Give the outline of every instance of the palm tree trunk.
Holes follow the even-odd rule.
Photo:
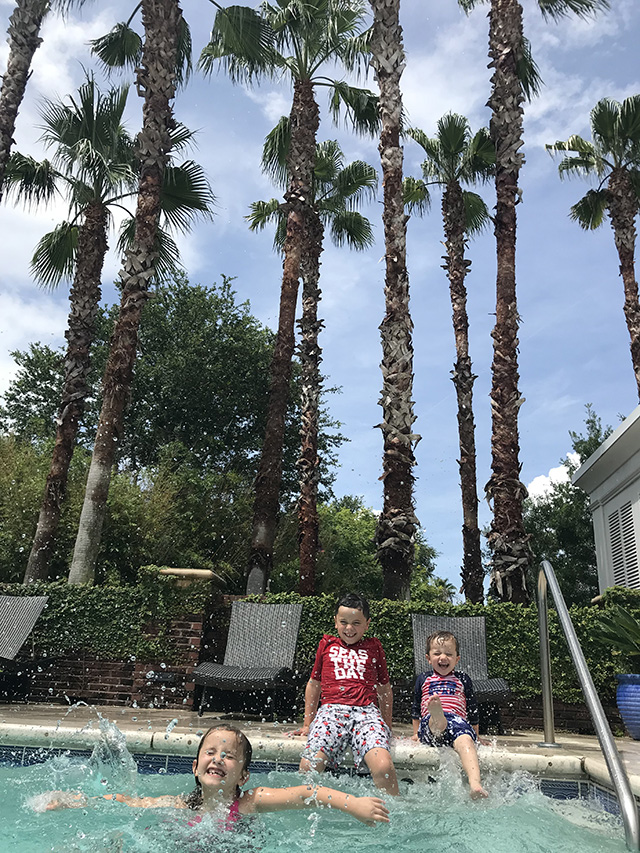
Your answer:
[[[33,56],[42,41],[39,34],[43,20],[49,10],[49,0],[17,0],[15,8],[9,20],[8,34],[9,48],[9,55],[0,93],[0,199],[2,198],[4,177],[11,149],[17,116],[26,88]]]
[[[490,134],[496,149],[496,205],[495,228],[497,258],[496,321],[492,336],[494,340],[491,399],[492,411],[492,474],[484,490],[493,508],[493,519],[488,539],[492,554],[492,586],[500,599],[520,603],[529,603],[525,575],[532,558],[523,521],[523,503],[527,490],[520,480],[518,413],[524,399],[520,394],[517,353],[519,316],[517,309],[515,263],[516,237],[516,209],[519,172],[524,160],[522,153],[523,97],[517,66],[523,43],[522,9],[518,0],[491,0],[489,50],[494,70],[492,81]]]
[[[93,583],[107,501],[111,473],[123,424],[123,414],[133,375],[141,311],[148,295],[149,282],[154,273],[156,253],[154,248],[159,220],[163,174],[171,146],[170,130],[173,124],[172,102],[175,94],[177,57],[177,38],[182,13],[177,0],[142,0],[142,10],[145,38],[141,69],[137,81],[138,89],[144,92],[143,127],[138,142],[141,165],[134,245],[126,252],[121,273],[122,293],[119,315],[112,338],[103,384],[103,400],[69,579],[69,584]]]
[[[637,213],[637,197],[630,180],[628,170],[616,169],[612,173],[608,183],[608,189],[610,197],[609,210],[620,265],[619,269],[623,282],[625,299],[623,309],[630,337],[630,345],[632,364],[636,380],[638,394],[640,399],[640,308],[637,281],[635,275],[635,246],[636,238],[635,217]]]
[[[95,333],[95,321],[101,296],[101,273],[107,249],[107,210],[101,203],[94,202],[86,210],[83,224],[79,230],[74,281],[70,293],[71,307],[65,336],[68,342],[65,360],[65,381],[57,421],[56,435],[49,474],[47,478],[36,530],[23,582],[27,584],[48,579],[50,565],[67,485],[68,473],[88,390],[88,376],[90,365],[90,349]]]
[[[323,240],[323,226],[316,212],[312,210],[307,225],[307,248],[301,265],[303,285],[300,353],[301,369],[301,449],[297,463],[300,476],[300,494],[298,510],[300,578],[298,591],[302,595],[313,595],[315,591],[315,578],[319,533],[319,522],[317,504],[319,473],[318,435],[319,408],[322,380],[320,372],[321,350],[317,339],[324,324],[318,317],[318,305],[322,294],[318,285],[320,274],[320,258]]]
[[[457,397],[457,414],[460,450],[459,466],[463,517],[463,546],[462,587],[467,601],[482,603],[484,599],[483,585],[484,577],[481,555],[477,489],[475,433],[473,410],[473,386],[475,378],[469,354],[467,299],[465,277],[471,262],[465,260],[465,218],[463,194],[459,183],[449,183],[443,193],[442,210],[447,254],[444,259],[450,286],[453,325],[457,358],[452,375]]]
[[[285,199],[288,209],[278,327],[270,371],[269,401],[264,441],[255,486],[252,533],[248,565],[246,594],[259,594],[265,591],[272,567],[274,542],[278,516],[286,410],[289,397],[291,369],[295,340],[295,316],[302,256],[305,240],[307,210],[312,194],[312,183],[315,160],[316,135],[319,124],[319,111],[314,96],[312,83],[306,80],[297,80],[294,85],[293,103],[290,118],[291,138],[287,165],[290,180]]]
[[[419,437],[411,432],[415,418],[412,399],[413,369],[412,322],[409,310],[409,281],[406,266],[406,224],[402,188],[403,154],[400,139],[402,108],[400,80],[405,63],[401,28],[399,22],[399,0],[370,0],[373,13],[372,61],[380,91],[379,104],[382,126],[379,148],[383,173],[384,201],[383,217],[386,257],[385,293],[386,313],[381,325],[383,389],[380,404],[383,409],[382,429],[384,445],[383,464],[384,502],[376,533],[377,554],[383,570],[383,595],[388,598],[408,598],[417,523],[413,503],[413,467],[415,463],[413,448]]]

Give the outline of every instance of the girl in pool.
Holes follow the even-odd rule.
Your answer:
[[[240,816],[291,809],[300,809],[322,805],[342,811],[371,826],[377,822],[389,822],[388,811],[383,800],[377,797],[357,797],[327,787],[311,784],[282,788],[268,788],[262,786],[246,791],[241,788],[248,781],[252,747],[247,737],[239,728],[226,724],[219,724],[210,728],[202,737],[192,767],[197,787],[187,796],[135,797],[119,794],[105,796],[133,807],[148,808],[160,807],[187,808],[203,812],[211,812],[223,806],[227,808],[226,828],[231,828]],[[47,809],[83,807],[86,803],[85,796],[56,792],[57,798],[47,805]]]

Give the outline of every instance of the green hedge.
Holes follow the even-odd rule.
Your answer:
[[[210,583],[202,581],[181,588],[174,577],[159,575],[156,566],[141,571],[141,582],[133,586],[84,587],[60,582],[28,586],[0,585],[0,594],[49,595],[49,604],[38,621],[32,636],[35,653],[42,656],[59,656],[83,649],[103,659],[161,659],[172,664],[176,655],[167,634],[170,619],[184,613],[202,613],[212,605]],[[536,607],[494,603],[483,605],[381,600],[371,602],[371,633],[379,637],[384,647],[393,681],[413,680],[413,649],[410,618],[412,611],[463,616],[485,615],[486,621],[489,675],[504,677],[509,683],[515,697],[525,699],[540,696],[539,645]],[[631,671],[629,662],[590,638],[600,610],[593,607],[571,607],[570,614],[597,690],[603,701],[612,702],[615,696],[615,673]],[[305,679],[310,672],[318,643],[323,633],[334,631],[334,596],[305,597],[295,665]],[[552,608],[549,615],[553,689],[555,699],[571,703],[584,701],[561,627]],[[640,619],[640,592],[613,587],[603,595],[603,606],[623,605]],[[258,599],[269,604],[302,600],[295,592],[262,596]],[[151,621],[158,627],[157,633],[148,634],[140,630]]]
[[[179,587],[176,577],[159,575],[157,567],[147,567],[140,571],[140,581],[137,585],[115,586],[72,586],[63,581],[33,584],[26,587],[14,584],[0,584],[0,595],[49,595],[48,604],[37,622],[28,644],[32,641],[35,653],[42,657],[61,656],[83,649],[105,660],[121,660],[128,659],[154,660],[160,658],[169,663],[175,662],[176,653],[167,635],[170,620],[184,613],[202,613],[209,602],[211,595],[211,585],[205,581],[194,582],[187,587]],[[142,628],[153,620],[156,630],[150,633],[143,632]]]
[[[382,600],[371,602],[371,633],[380,639],[384,647],[392,680],[414,679],[413,648],[410,614],[416,612],[455,616],[485,615],[489,675],[507,679],[515,697],[525,699],[539,696],[541,692],[537,607],[494,602],[485,606],[469,604],[458,605]],[[598,607],[576,607],[570,607],[570,614],[596,688],[602,700],[612,703],[615,699],[615,673],[630,671],[628,661],[591,639],[592,631],[600,611]],[[295,667],[305,675],[310,672],[318,642],[324,633],[334,632],[333,610],[335,599],[329,595],[302,599],[304,603]],[[569,703],[583,702],[583,696],[561,627],[554,609],[550,607],[549,618],[551,665],[554,698]],[[622,604],[640,618],[640,592],[613,587],[603,595],[603,606]],[[270,603],[302,600],[296,593],[261,596],[258,600]]]

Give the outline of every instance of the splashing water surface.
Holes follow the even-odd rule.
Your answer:
[[[224,831],[225,814],[195,815],[192,811],[176,809],[132,809],[123,804],[102,799],[103,794],[115,791],[137,795],[186,794],[194,787],[191,775],[138,775],[122,735],[113,724],[100,721],[102,738],[89,758],[45,757],[44,763],[24,768],[0,766],[0,851],[9,853],[62,853],[120,851],[131,853],[253,853],[332,853],[352,847],[360,853],[572,853],[624,853],[625,847],[621,822],[589,801],[548,799],[540,793],[534,780],[527,773],[501,774],[486,777],[485,784],[491,795],[487,800],[472,803],[458,773],[446,765],[433,783],[402,785],[402,797],[388,799],[391,824],[367,827],[343,814],[313,806],[305,811],[276,813],[242,820],[233,832]],[[85,808],[45,811],[50,791],[83,792],[88,799]],[[377,794],[368,779],[326,778],[325,783],[359,796]],[[248,785],[265,784],[274,787],[300,784],[302,778],[296,773],[273,772],[252,777]]]

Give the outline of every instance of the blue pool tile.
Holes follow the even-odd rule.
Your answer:
[[[580,783],[576,781],[564,780],[549,780],[543,779],[540,783],[540,789],[544,795],[556,799],[575,799],[580,797]]]
[[[167,755],[162,755],[133,754],[133,757],[136,763],[138,772],[143,775],[149,775],[167,772]]]

